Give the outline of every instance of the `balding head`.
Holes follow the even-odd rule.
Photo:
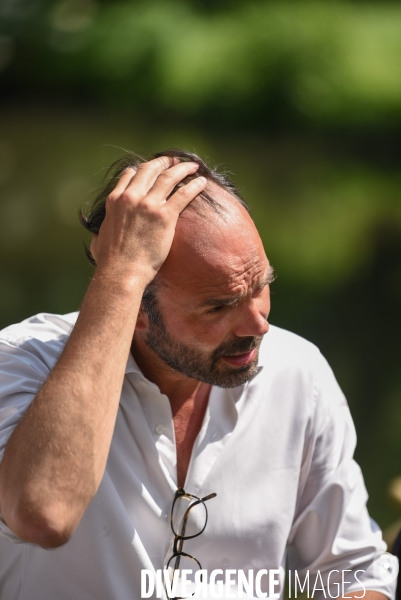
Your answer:
[[[209,182],[206,190],[215,203],[213,207],[205,203],[201,197],[197,197],[181,214],[177,224],[175,236],[169,255],[158,274],[157,281],[165,285],[192,286],[195,282],[213,280],[216,287],[221,279],[228,277],[234,286],[238,273],[248,273],[264,253],[263,246],[257,230],[247,210],[230,193],[213,182]]]
[[[180,187],[196,177],[203,176],[208,180],[209,184],[205,190],[187,207],[187,211],[203,214],[207,207],[218,213],[222,210],[213,193],[217,189],[226,191],[233,199],[248,211],[248,207],[241,195],[239,190],[225,173],[209,166],[196,154],[176,149],[156,153],[147,159],[134,154],[130,153],[113,163],[107,172],[105,185],[101,188],[88,212],[80,211],[79,216],[82,225],[93,234],[98,234],[105,217],[105,208],[106,200],[116,187],[120,178],[128,168],[138,169],[145,161],[164,156],[168,156],[180,162],[194,162],[199,165],[196,173],[185,178],[172,190],[171,195]],[[86,253],[91,264],[95,266],[96,262],[89,249],[86,247]]]

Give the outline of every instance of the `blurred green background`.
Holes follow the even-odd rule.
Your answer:
[[[348,399],[358,432],[357,458],[363,469],[370,496],[369,506],[372,516],[385,528],[401,514],[386,497],[390,479],[401,474],[401,199],[401,3],[384,1],[234,0],[64,0],[58,1],[2,0],[0,4],[0,250],[1,327],[40,311],[69,312],[78,308],[91,274],[83,253],[84,232],[78,223],[77,208],[91,199],[108,165],[126,148],[145,154],[175,146],[194,151],[232,173],[246,196],[278,278],[273,287],[271,322],[294,331],[316,343],[329,360]]]

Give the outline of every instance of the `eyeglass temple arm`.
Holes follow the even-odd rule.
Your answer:
[[[181,537],[185,536],[185,534],[187,522],[189,515],[190,510],[199,503],[204,502],[217,496],[217,494],[215,493],[211,493],[205,497],[197,500],[189,506],[184,515],[183,522],[183,524],[181,532]],[[206,507],[205,508],[207,511]]]
[[[202,498],[201,497],[201,501],[203,501],[204,502],[217,496],[217,494],[216,493],[212,493],[208,495]]]

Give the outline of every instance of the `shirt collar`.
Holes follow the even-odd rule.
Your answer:
[[[138,366],[131,352],[130,351],[128,358],[125,370],[125,375],[132,373],[138,374],[141,378],[146,379],[142,372]]]
[[[158,386],[150,380],[146,378],[136,362],[131,352],[130,351],[128,358],[125,370],[125,376],[129,376],[127,377],[132,379],[131,380],[132,383],[141,381],[146,382],[147,386],[151,389],[160,393],[160,390]]]

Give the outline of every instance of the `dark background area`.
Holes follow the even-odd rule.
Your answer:
[[[0,5],[0,285],[0,327],[41,311],[68,312],[78,308],[91,274],[82,250],[86,235],[78,223],[77,208],[91,200],[109,164],[127,148],[144,155],[173,146],[193,150],[231,173],[245,194],[278,277],[273,286],[271,322],[298,333],[317,344],[328,359],[348,399],[358,432],[357,460],[362,466],[370,496],[369,510],[383,528],[401,515],[386,497],[391,478],[401,475],[401,313],[401,6],[399,2],[262,0],[247,1],[143,0],[134,1],[67,0],[55,1],[1,0]]]

